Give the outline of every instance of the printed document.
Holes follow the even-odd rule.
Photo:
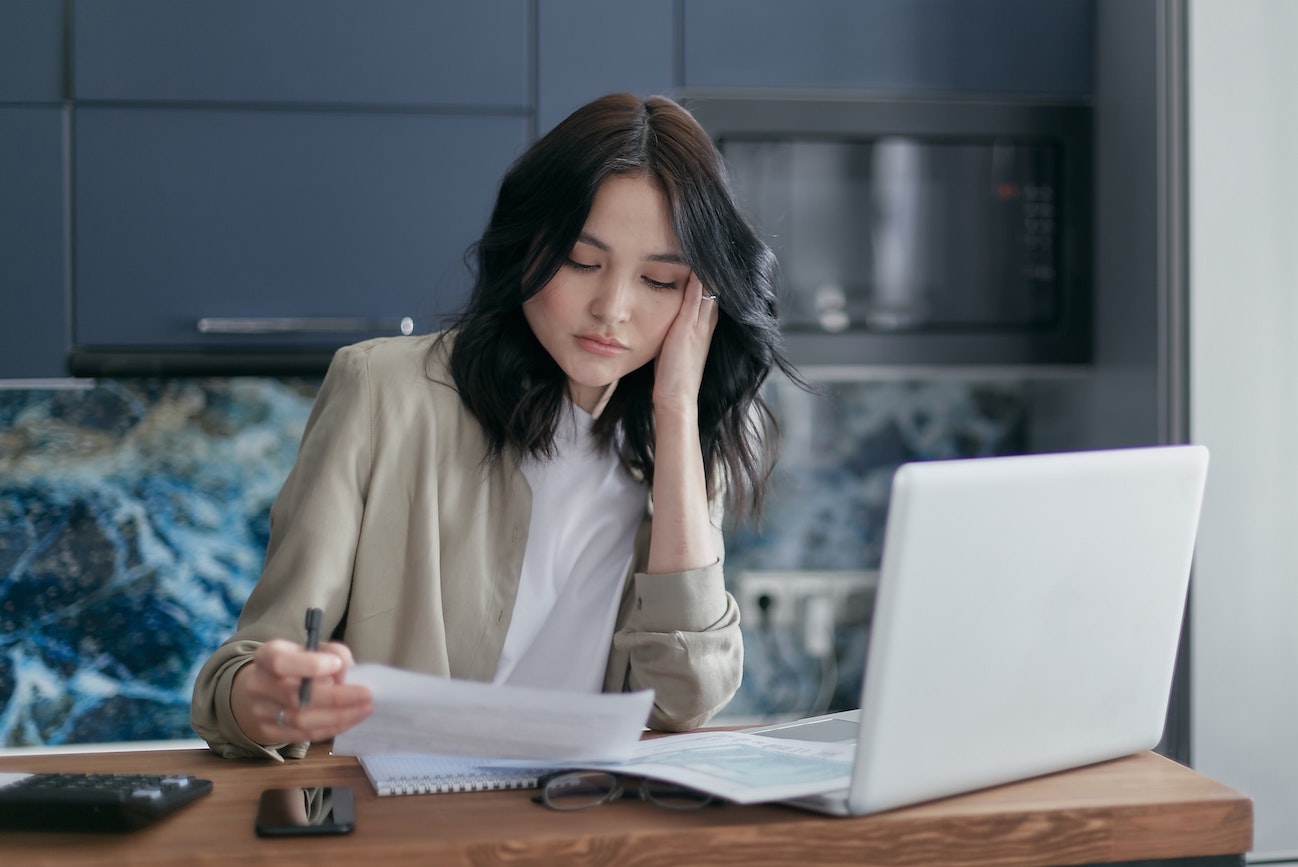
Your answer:
[[[707,731],[665,736],[642,741],[632,759],[600,766],[611,771],[663,780],[699,790],[739,804],[763,803],[826,793],[849,788],[855,743],[829,743],[764,737],[739,731]]]
[[[347,682],[367,685],[373,693],[374,712],[366,720],[335,738],[333,752],[340,755],[411,754],[427,753],[500,759],[522,759],[544,763],[617,762],[631,757],[637,746],[652,707],[653,692],[589,694],[448,679],[375,664],[360,664],[347,671]]]

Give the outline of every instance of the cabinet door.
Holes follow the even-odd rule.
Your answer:
[[[87,100],[479,106],[523,111],[530,107],[529,0],[491,0],[487,2],[430,2],[423,0],[133,0],[127,2],[76,0],[74,7],[72,51],[76,99]]]
[[[64,109],[53,106],[0,106],[0,290],[0,378],[40,378],[64,376],[69,339],[66,306],[67,289],[66,258],[64,152]]]
[[[4,0],[0,5],[0,102],[59,102],[63,97],[63,7],[61,3],[44,0]]]
[[[852,88],[902,93],[935,92],[1035,93],[1069,97],[1088,96],[1092,89],[1092,4],[1087,0],[813,0],[683,0],[683,82],[687,87]]]
[[[527,140],[526,118],[454,115],[156,109],[101,107],[76,110],[75,342],[84,347],[128,346],[197,348],[266,345],[276,348],[341,343],[358,337],[356,333],[261,336],[199,333],[198,320],[213,317],[416,319],[420,332],[436,325],[435,316],[459,307],[468,286],[462,255],[485,225],[501,174]]]
[[[539,0],[537,14],[537,92],[536,119],[538,133],[543,134],[584,103],[609,92],[624,91],[644,96],[669,93],[674,86],[675,24],[673,5],[665,2],[639,3],[611,3],[606,0]]]

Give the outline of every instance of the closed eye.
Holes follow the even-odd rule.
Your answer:
[[[647,276],[642,277],[650,287],[657,290],[673,290],[679,287],[676,281],[672,281],[666,282],[655,280]]]
[[[571,258],[567,258],[565,262],[567,266],[581,272],[588,272],[597,270],[599,266],[594,264],[587,264],[579,262]]]

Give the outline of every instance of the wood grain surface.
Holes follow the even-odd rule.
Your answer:
[[[125,835],[0,832],[0,865],[178,864],[371,865],[618,865],[622,867],[685,867],[689,865],[951,865],[1019,867],[1245,853],[1252,844],[1252,801],[1233,789],[1150,752],[1071,771],[866,817],[834,819],[781,806],[718,806],[681,814],[629,799],[576,813],[557,813],[531,802],[531,790],[378,797],[354,758],[330,756],[327,745],[317,745],[306,759],[282,763],[226,760],[202,750],[191,750],[0,757],[0,770],[187,773],[214,781],[214,793],[157,824]],[[356,832],[342,837],[265,839],[255,836],[252,819],[263,788],[350,784],[356,794]]]

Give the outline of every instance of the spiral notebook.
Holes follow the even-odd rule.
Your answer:
[[[382,754],[359,756],[359,760],[377,794],[381,796],[536,788],[541,777],[555,769],[550,767],[444,755],[405,755]]]

